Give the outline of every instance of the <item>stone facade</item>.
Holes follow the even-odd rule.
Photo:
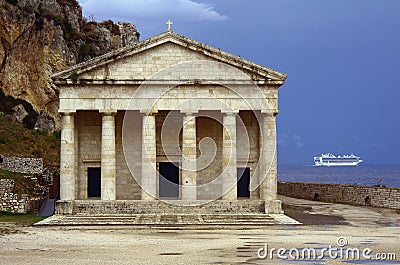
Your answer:
[[[369,187],[349,185],[339,184],[304,183],[286,182],[278,182],[278,193],[286,196],[310,200],[316,200],[333,203],[340,203],[361,206],[370,206],[395,209],[400,210],[400,189],[396,188],[376,187]]]
[[[54,82],[60,90],[60,112],[62,116],[61,173],[61,200],[58,213],[70,212],[68,205],[74,201],[97,200],[99,205],[117,201],[146,201],[158,204],[157,200],[166,199],[170,201],[202,204],[217,200],[224,205],[231,203],[246,205],[245,201],[238,200],[240,196],[252,201],[262,200],[266,213],[281,213],[280,203],[277,199],[276,156],[276,116],[278,112],[278,88],[285,83],[286,75],[176,34],[171,30],[132,46],[122,49],[68,69],[53,76]],[[249,171],[249,183],[238,184],[238,171],[241,167]],[[95,174],[101,174],[101,183],[94,184],[96,178]],[[168,167],[168,173],[160,174]],[[244,193],[237,193],[244,188]]]

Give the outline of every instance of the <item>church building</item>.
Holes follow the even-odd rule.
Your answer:
[[[278,88],[284,84],[287,75],[185,37],[169,30],[159,35],[77,65],[52,76],[54,83],[59,88],[59,111],[62,123],[61,144],[60,199],[57,203],[56,213],[60,215],[93,214],[114,214],[159,213],[171,209],[189,213],[198,211],[218,213],[260,212],[266,214],[282,214],[281,204],[277,197],[276,119],[278,112]]]

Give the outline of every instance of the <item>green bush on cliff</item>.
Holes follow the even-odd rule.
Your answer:
[[[58,4],[60,5],[64,5],[71,6],[76,8],[80,7],[80,5],[78,1],[76,0],[57,0]]]
[[[7,3],[14,5],[18,5],[18,0],[6,0]]]
[[[80,53],[79,51],[80,57],[85,57],[89,55],[90,53],[90,45],[86,43],[85,43],[81,45],[80,48]]]
[[[27,13],[33,13],[35,12],[35,8],[33,6],[29,5],[24,5],[26,6],[19,6],[18,8],[23,11]]]
[[[6,117],[2,117],[0,120],[0,154],[12,156],[20,156],[27,157],[31,156],[44,158],[45,164],[58,165],[60,152],[60,133],[56,132],[52,134],[28,129],[23,125],[17,122],[11,120]]]

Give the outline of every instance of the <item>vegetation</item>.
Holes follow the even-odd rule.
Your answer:
[[[78,79],[78,75],[77,72],[75,72],[71,73],[71,74],[68,78],[73,80],[77,80]]]
[[[79,0],[57,0],[58,4],[61,5],[65,5],[77,8],[81,6],[80,5],[78,1]]]
[[[35,9],[32,5],[26,5],[22,6],[18,6],[19,9],[26,13],[32,13],[36,10]]]
[[[8,2],[10,4],[14,5],[18,5],[18,0],[6,0],[6,2]]]
[[[6,4],[2,4],[1,7],[2,8],[6,10],[9,10],[10,8],[10,6],[9,5],[5,3]]]
[[[4,222],[15,223],[26,225],[31,225],[35,223],[43,220],[47,218],[48,217],[39,217],[31,213],[27,214],[14,214],[7,212],[0,212],[0,222]]]
[[[49,133],[40,131],[27,129],[24,125],[13,121],[6,117],[0,117],[0,154],[22,156],[42,157],[45,164],[58,165],[59,163],[60,137],[60,132]]]
[[[68,19],[69,18],[64,17],[63,18],[61,21],[60,26],[62,27],[64,34],[65,39],[69,42],[80,38],[80,35],[77,29],[74,28]]]
[[[35,184],[30,180],[24,177],[26,175],[24,174],[11,172],[4,170],[0,170],[0,179],[11,179],[15,181],[15,189],[13,193],[19,194],[38,195],[36,194],[35,193]]]
[[[121,34],[119,26],[110,20],[102,22],[95,22],[93,18],[89,20],[85,18],[81,18],[81,13],[77,10],[81,8],[78,0],[56,0],[59,5],[63,7],[68,6],[68,9],[63,8],[59,11],[46,7],[40,3],[38,7],[15,0],[7,0],[1,7],[5,10],[12,11],[17,19],[21,19],[25,17],[34,17],[34,25],[37,31],[41,31],[45,28],[46,22],[50,22],[57,26],[61,27],[66,42],[68,46],[78,59],[78,63],[98,56],[99,55],[108,51],[108,47],[104,47],[104,37],[99,29],[99,27],[105,28],[110,31],[112,35],[119,35]],[[76,16],[79,16],[77,18],[79,25],[75,25],[75,23],[71,23],[71,18]],[[66,13],[66,10],[68,10],[75,14]],[[137,37],[139,38],[141,34],[137,33]]]

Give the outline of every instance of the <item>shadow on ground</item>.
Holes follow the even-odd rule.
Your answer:
[[[310,211],[312,211],[312,207],[303,206],[286,204],[285,203],[282,205],[285,215],[286,215],[306,225],[349,225],[344,218],[340,216],[331,215],[317,214],[311,214]]]

